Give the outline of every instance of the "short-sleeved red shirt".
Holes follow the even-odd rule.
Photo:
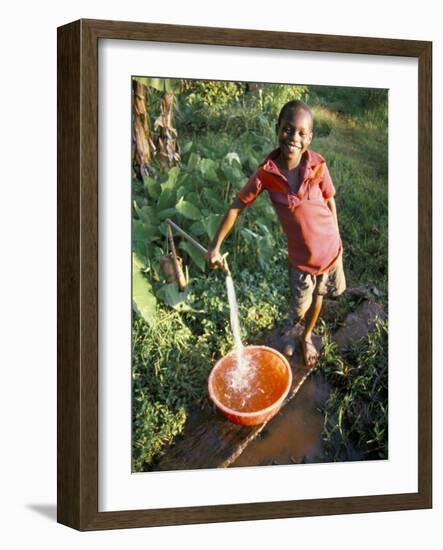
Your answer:
[[[292,191],[285,176],[281,173],[274,161],[280,152],[278,148],[269,155],[239,192],[238,197],[244,204],[251,204],[263,190],[267,190],[283,230],[287,237],[288,251],[288,259],[293,266],[302,271],[315,275],[325,272],[331,267],[341,252],[341,239],[332,213],[326,201],[336,194],[324,157],[310,149],[305,152],[300,164],[299,179],[300,184],[296,194]]]

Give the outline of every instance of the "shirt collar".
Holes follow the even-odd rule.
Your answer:
[[[269,173],[280,176],[282,178],[286,181],[287,178],[281,173],[278,167],[274,161],[278,156],[280,152],[280,147],[272,151],[265,159],[262,165],[263,170]],[[304,181],[309,175],[312,170],[318,163],[316,163],[314,158],[309,149],[303,154],[302,159],[300,163],[300,169],[301,181]]]

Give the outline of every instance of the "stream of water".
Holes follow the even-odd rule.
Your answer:
[[[226,283],[228,299],[230,308],[230,321],[234,339],[235,350],[237,357],[237,363],[236,368],[230,371],[229,376],[230,376],[229,385],[234,392],[239,392],[247,389],[254,369],[245,356],[243,344],[242,345],[240,326],[238,312],[238,306],[233,281],[231,275],[226,275]]]

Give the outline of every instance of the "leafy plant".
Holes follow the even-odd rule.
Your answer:
[[[152,286],[144,276],[142,270],[143,265],[135,253],[133,255],[133,285],[132,292],[134,308],[137,313],[151,326],[154,325],[156,317],[156,299],[152,290]]]

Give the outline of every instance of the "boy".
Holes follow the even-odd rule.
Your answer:
[[[312,340],[312,333],[320,313],[324,295],[337,296],[343,292],[346,286],[342,263],[342,244],[340,239],[334,195],[335,191],[326,163],[322,156],[308,149],[313,136],[313,118],[309,107],[302,101],[294,100],[285,104],[279,114],[276,130],[279,147],[271,152],[240,191],[228,210],[220,225],[208,250],[206,257],[209,266],[213,268],[221,264],[220,246],[246,205],[250,205],[263,190],[267,190],[283,230],[287,238],[290,282],[292,298],[290,319],[294,326],[303,319],[305,327],[299,337],[305,363],[310,366],[315,364],[318,354]],[[296,342],[291,342],[284,349],[284,354],[292,356]]]

